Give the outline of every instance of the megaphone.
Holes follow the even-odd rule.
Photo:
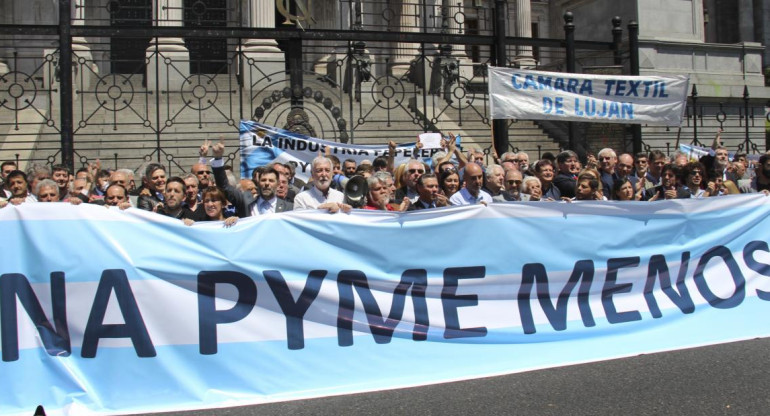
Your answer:
[[[350,205],[354,208],[360,208],[365,204],[366,198],[365,198],[368,192],[368,186],[366,178],[359,175],[357,175],[350,178],[347,181],[344,188],[345,203]]]

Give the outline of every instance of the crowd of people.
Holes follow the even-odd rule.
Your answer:
[[[162,164],[148,164],[138,183],[131,169],[106,170],[94,163],[73,172],[61,165],[49,166],[34,164],[24,173],[13,161],[2,162],[0,207],[37,202],[60,202],[96,204],[123,209],[136,208],[179,219],[189,225],[199,221],[222,221],[225,226],[232,226],[240,218],[295,210],[320,209],[333,213],[355,209],[398,211],[430,209],[454,205],[490,204],[518,201],[568,202],[590,200],[634,201],[713,197],[730,194],[762,192],[770,196],[770,153],[760,155],[752,164],[746,154],[737,153],[731,158],[717,135],[710,153],[697,159],[679,151],[670,156],[658,150],[645,153],[617,155],[613,149],[605,148],[595,154],[588,152],[582,161],[574,151],[566,150],[557,154],[545,153],[535,162],[524,152],[491,153],[492,163],[486,165],[484,153],[479,150],[464,152],[457,147],[451,134],[430,161],[413,159],[394,167],[395,143],[389,142],[390,155],[359,163],[352,159],[341,161],[331,154],[320,154],[312,160],[310,178],[307,183],[296,177],[296,164],[275,162],[254,169],[250,179],[237,179],[223,157],[225,150],[223,139],[213,144],[207,140],[200,146],[199,159],[185,176],[168,177]]]

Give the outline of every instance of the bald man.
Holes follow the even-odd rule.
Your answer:
[[[484,173],[481,167],[475,163],[468,163],[465,167],[465,171],[463,177],[465,187],[450,197],[450,205],[474,205],[480,203],[487,205],[493,202],[492,197],[486,192],[481,189],[483,184]]]

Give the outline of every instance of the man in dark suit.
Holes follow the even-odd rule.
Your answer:
[[[427,173],[417,179],[417,191],[419,195],[418,199],[409,206],[409,211],[426,209],[431,208],[435,208],[441,206],[446,206],[446,200],[442,204],[439,200],[439,186],[437,177],[433,174]]]
[[[273,212],[282,212],[294,210],[292,204],[276,196],[276,190],[278,186],[279,178],[279,174],[276,170],[271,168],[262,172],[259,178],[258,189],[259,191],[256,199],[250,192],[238,191],[233,185],[228,182],[224,167],[224,163],[222,159],[224,152],[224,145],[222,141],[212,146],[212,150],[214,158],[211,164],[216,185],[223,189],[227,198],[236,208],[236,215],[241,218],[250,216],[263,215]]]

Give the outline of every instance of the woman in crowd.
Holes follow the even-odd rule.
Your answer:
[[[447,169],[440,174],[439,181],[439,185],[442,192],[445,197],[449,198],[455,193],[459,191],[460,187],[460,182],[459,175],[456,169]]]
[[[633,186],[630,180],[626,177],[622,177],[622,178],[615,180],[613,184],[612,194],[614,200],[623,201],[630,201],[639,200],[641,197],[641,193],[637,193],[635,194]]]
[[[540,180],[536,177],[532,176],[524,177],[521,187],[521,201],[540,201],[542,197],[542,186]]]
[[[215,186],[210,186],[202,193],[202,201],[207,219],[205,221],[224,221],[224,226],[229,227],[233,225],[237,222],[238,218],[237,216],[233,216],[226,218],[224,210],[228,203],[225,195],[223,191]]]

